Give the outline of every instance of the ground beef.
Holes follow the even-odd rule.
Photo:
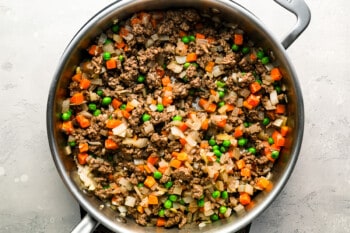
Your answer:
[[[206,202],[210,201],[215,214],[219,213],[220,206],[236,207],[239,203],[239,192],[231,185],[236,181],[241,185],[251,184],[255,188],[260,177],[267,177],[274,164],[269,153],[274,149],[267,141],[274,131],[281,130],[272,124],[262,125],[263,118],[268,118],[271,122],[288,114],[277,114],[269,98],[270,93],[278,86],[283,87],[278,93],[279,104],[287,105],[287,91],[282,80],[275,82],[271,80],[270,72],[260,59],[255,59],[255,53],[260,50],[243,30],[238,27],[226,27],[208,17],[203,17],[194,9],[179,9],[162,12],[144,12],[134,15],[129,19],[118,22],[119,32],[109,29],[96,39],[88,50],[87,57],[77,65],[76,74],[69,82],[67,89],[70,110],[63,116],[62,129],[68,136],[73,158],[81,166],[85,167],[91,173],[87,174],[97,186],[90,192],[102,200],[108,202],[114,207],[125,206],[125,201],[128,196],[135,197],[135,206],[128,206],[126,215],[133,217],[137,223],[143,226],[154,225],[160,211],[164,210],[164,227],[183,227],[189,220],[195,223],[211,221],[210,216],[205,216],[197,210],[197,200],[202,199]],[[211,195],[215,190],[228,191],[229,199],[215,198]],[[233,45],[242,32],[243,44],[236,49]],[[87,79],[91,82],[88,88],[82,89],[80,79]],[[165,208],[165,202],[173,198],[177,199],[171,208]],[[157,196],[158,204],[148,204],[150,195]],[[246,170],[238,169],[237,160],[244,160]],[[173,71],[168,68],[171,62],[176,62],[183,59]],[[191,203],[185,203],[187,194],[196,199]],[[73,103],[77,94],[82,96],[83,102]],[[125,140],[135,140],[135,144],[125,145]],[[267,51],[265,55],[274,61],[271,51]],[[251,87],[257,83],[262,87],[257,91]],[[106,52],[110,40],[114,48]],[[187,219],[188,211],[192,212],[192,219]],[[87,149],[79,146],[84,143],[89,144]],[[247,145],[242,145],[242,139],[247,139]],[[242,175],[247,169],[251,175]],[[216,120],[223,116],[228,117],[223,120]],[[191,61],[191,52],[196,54]],[[257,187],[252,197],[259,191]],[[97,46],[92,54],[93,45]],[[108,41],[102,41],[106,35]],[[123,43],[118,42],[121,36]]]

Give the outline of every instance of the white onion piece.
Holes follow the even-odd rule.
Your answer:
[[[172,126],[174,127],[171,127],[171,134],[177,138],[184,138],[185,136],[181,130],[177,127],[176,126]]]
[[[90,168],[87,166],[83,166],[79,164],[77,164],[78,170],[78,174],[80,179],[83,183],[85,187],[87,187],[89,191],[95,190],[96,186],[96,182],[93,180]]]
[[[158,34],[154,34],[151,36],[152,40],[157,41],[159,39],[159,35]]]
[[[182,64],[186,63],[186,56],[175,56],[176,61],[178,64]]]
[[[231,216],[232,210],[231,208],[227,208],[227,209],[224,215],[226,219],[227,218],[230,216]]]
[[[113,40],[117,43],[121,43],[123,40],[121,36],[117,34],[113,34]]]
[[[127,41],[128,41],[132,40],[134,36],[133,35],[132,33],[129,33],[125,36],[122,37]]]
[[[131,185],[130,181],[123,177],[121,177],[118,181],[119,184],[124,187],[128,190],[131,190],[132,188],[132,183]]]
[[[126,213],[127,212],[127,208],[124,206],[119,206],[117,207],[119,212],[122,213]],[[127,200],[129,196],[125,199]],[[131,207],[133,207],[132,205]],[[125,202],[126,204],[126,201]]]
[[[103,144],[99,141],[88,141],[89,146],[90,145],[97,146],[99,146]]]
[[[134,107],[138,107],[140,103],[140,102],[135,99],[134,99],[130,101],[130,104]]]
[[[249,195],[253,195],[254,190],[253,186],[249,185],[251,184],[247,184],[246,183],[244,192],[248,193]]]
[[[98,85],[102,86],[103,84],[102,79],[98,79],[100,78],[96,79],[92,79],[90,81],[92,82],[90,83],[94,85]]]
[[[283,119],[278,118],[277,120],[276,118],[276,120],[272,122],[272,126],[273,125],[279,128],[281,127],[283,123]]]
[[[160,35],[159,38],[160,41],[169,41],[170,39],[171,38],[167,35]]]
[[[140,165],[144,164],[144,160],[142,159],[134,159],[134,164],[136,165]]]
[[[79,115],[83,115],[84,117],[91,118],[93,116],[90,112],[86,111],[82,111],[77,114]]]
[[[70,155],[72,153],[71,148],[69,145],[65,147],[64,148],[64,152],[66,155]]]
[[[180,195],[182,194],[182,189],[181,185],[174,185],[173,194]]]
[[[126,123],[123,123],[118,126],[112,129],[113,135],[116,135],[121,137],[125,137],[126,135],[127,126]]]
[[[98,41],[98,45],[103,45],[105,42],[107,38],[107,35],[103,33],[102,33],[99,38]]]
[[[188,144],[193,147],[194,147],[198,144],[197,143],[193,135],[188,135],[185,139]]]
[[[122,141],[122,144],[128,145],[132,145],[136,147],[137,148],[143,148],[147,146],[149,140],[146,138],[139,138],[136,140],[131,138],[127,138]]]
[[[62,113],[64,113],[68,111],[70,106],[70,99],[68,98],[62,101]]]
[[[154,132],[154,128],[153,124],[152,124],[148,121],[144,123],[144,130],[146,134],[148,134]]]
[[[270,100],[272,105],[275,105],[279,103],[278,98],[277,92],[278,91],[274,90],[270,93]]]
[[[218,66],[214,66],[213,69],[212,73],[214,77],[218,77],[223,74],[226,73],[222,70],[221,70],[220,66],[216,65]]]
[[[108,44],[104,44],[103,47],[102,46],[104,52],[114,53],[115,52],[113,43],[106,43]]]
[[[148,39],[145,44],[146,49],[147,48],[151,47],[154,43],[154,40],[150,39]]]
[[[183,69],[183,66],[178,64],[174,61],[170,62],[167,66],[167,68],[171,70],[175,73],[181,73]]]
[[[176,109],[175,105],[171,105],[167,107],[166,110],[168,112],[174,112]]]
[[[234,211],[238,214],[236,215],[240,215],[239,216],[245,213],[246,211],[245,212],[245,207],[243,205],[239,204],[235,207],[234,206]]]

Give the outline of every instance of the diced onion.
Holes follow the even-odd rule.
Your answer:
[[[175,56],[176,61],[178,64],[182,64],[186,63],[186,56]]]
[[[123,39],[120,35],[116,34],[113,34],[113,39],[116,43],[120,43],[124,40]]]
[[[136,198],[131,196],[127,196],[125,200],[125,205],[130,207],[134,207],[136,202]]]
[[[147,138],[139,138],[135,140],[136,139],[128,138],[127,138],[122,141],[122,144],[128,145],[132,145],[138,148],[142,148],[146,147],[149,141]]]
[[[104,52],[114,53],[115,52],[113,43],[106,43],[108,44],[104,44],[103,47],[102,46]]]
[[[64,146],[64,151],[66,155],[70,155],[72,153],[71,148],[69,145],[65,147]]]
[[[185,136],[181,130],[177,127],[176,126],[172,126],[174,127],[171,127],[171,134],[177,138],[184,138]]]
[[[158,34],[154,34],[151,36],[152,40],[157,41],[159,38]]]
[[[222,70],[221,70],[220,66],[216,65],[218,66],[214,66],[213,69],[212,73],[214,77],[218,77],[223,74],[226,73]]]
[[[270,93],[270,100],[272,105],[275,105],[279,103],[278,98],[277,92],[278,91],[274,90]]]
[[[131,185],[130,181],[123,177],[121,177],[118,181],[120,185],[125,187],[126,189],[131,190],[132,188],[132,183]]]
[[[238,214],[236,215],[240,215],[239,216],[245,213],[245,209],[243,205],[239,204],[235,207],[234,206],[234,211]]]
[[[96,85],[102,86],[103,84],[102,79],[91,79],[91,84]]]
[[[154,132],[154,128],[153,124],[148,121],[144,123],[144,130],[146,134],[148,134]]]
[[[62,113],[68,112],[67,111],[69,110],[70,106],[70,99],[68,98],[62,101],[62,111],[61,109]]]
[[[254,190],[253,186],[249,185],[251,184],[247,184],[246,183],[244,192],[248,193],[249,195],[253,195]]]
[[[183,71],[183,66],[178,64],[174,61],[170,62],[167,66],[167,68],[171,70],[175,73],[181,73],[182,69]]]
[[[144,164],[144,160],[142,159],[134,159],[134,164],[136,165],[140,165]]]
[[[118,126],[112,129],[113,135],[116,135],[121,137],[125,137],[126,135],[127,126],[126,123],[123,123]]]
[[[168,112],[174,112],[176,109],[175,105],[171,105],[167,107],[166,110]]]
[[[124,206],[119,206],[117,207],[119,212],[122,213],[126,213],[127,212],[127,208]],[[125,199],[127,200],[127,199],[129,196]],[[131,207],[133,207],[132,205]],[[126,201],[125,202],[126,204]]]
[[[167,35],[160,35],[159,38],[160,41],[169,41],[170,39],[171,38]]]
[[[130,104],[134,107],[138,107],[140,103],[140,102],[135,99],[134,99],[130,101]]]
[[[133,35],[132,33],[129,33],[125,36],[122,37],[127,41],[128,41],[132,40],[134,36]]]
[[[103,45],[105,42],[107,38],[107,35],[103,33],[102,33],[99,38],[98,41],[98,45]]]
[[[278,118],[277,120],[276,118],[276,120],[272,122],[272,126],[273,125],[279,128],[281,127],[283,123],[283,119]]]
[[[154,40],[150,39],[148,39],[145,44],[146,49],[147,48],[151,47],[154,43]]]
[[[180,195],[182,194],[182,186],[180,185],[174,185],[173,194]]]

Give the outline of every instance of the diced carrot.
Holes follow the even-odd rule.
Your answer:
[[[221,128],[224,128],[226,124],[226,119],[224,119],[218,122],[217,123],[216,125]]]
[[[181,30],[179,32],[179,37],[183,37],[187,35],[187,33],[185,31]]]
[[[162,85],[165,86],[169,85],[171,82],[171,80],[169,76],[164,76],[166,77],[162,78]]]
[[[89,88],[91,83],[90,80],[86,79],[87,78],[82,78],[79,84],[79,86],[80,88],[85,90]]]
[[[250,59],[251,61],[255,61],[257,58],[256,54],[255,53],[251,53],[250,55]]]
[[[131,114],[125,110],[122,110],[122,114],[124,118],[125,117],[127,119],[131,117]]]
[[[171,92],[173,89],[171,85],[170,85],[163,87],[163,90],[164,92],[167,91]]]
[[[245,167],[241,169],[241,176],[248,177],[252,176],[251,175],[251,170],[249,168]]]
[[[282,126],[281,129],[281,135],[285,137],[288,133],[289,131],[290,130],[288,126]]]
[[[272,155],[271,151],[267,151],[269,152],[265,152],[265,156],[267,157],[269,161],[274,162],[276,161],[274,160],[276,159],[272,158],[271,154]]]
[[[278,114],[284,114],[286,111],[286,106],[283,104],[277,104],[276,107],[275,113]]]
[[[181,145],[185,146],[187,142],[185,138],[180,138],[179,141]]]
[[[259,82],[256,81],[250,84],[250,90],[253,94],[257,92],[261,89],[261,86]]]
[[[112,129],[118,126],[122,123],[122,121],[118,119],[108,119],[106,123],[106,127],[109,129]]]
[[[214,175],[213,180],[216,181],[219,176],[219,172],[215,172]]]
[[[62,123],[61,129],[67,134],[69,134],[73,133],[74,129],[72,121],[65,121],[63,122]]]
[[[174,168],[178,168],[181,167],[182,163],[182,162],[176,159],[172,159],[169,164],[170,166]]]
[[[213,103],[209,104],[210,105],[206,108],[208,109],[204,109],[209,113],[214,113],[215,112],[217,107],[216,104]]]
[[[258,178],[258,179],[256,183],[256,185],[260,188],[264,190],[266,188],[267,188],[270,182],[269,180],[263,177],[262,177]]]
[[[205,99],[201,98],[198,103],[200,107],[203,107],[201,108],[205,109],[209,106],[206,105],[208,105],[208,101]]]
[[[270,147],[270,151],[280,151],[281,149],[281,147],[276,145],[277,144],[272,144]]]
[[[106,68],[109,69],[113,69],[117,68],[117,61],[116,60],[112,58],[113,59],[108,59],[110,60],[106,61]]]
[[[243,43],[243,35],[241,34],[234,34],[234,44],[238,45],[242,45]]]
[[[211,37],[208,37],[207,40],[209,44],[211,44],[215,42],[215,38]]]
[[[180,152],[179,154],[178,152],[177,159],[180,161],[187,161],[188,159],[188,154],[185,152]]]
[[[148,165],[143,165],[144,170],[148,173],[152,173],[152,171],[149,167]]]
[[[161,68],[158,68],[157,67],[156,72],[159,77],[163,77],[165,74],[165,70]]]
[[[282,135],[281,133],[280,133],[276,130],[275,130],[272,135],[273,141],[274,139],[274,144],[280,147],[283,147],[285,144],[285,139]]]
[[[137,207],[137,211],[142,214],[143,212],[144,214],[144,208],[142,206],[138,205]]]
[[[203,130],[207,130],[209,126],[209,119],[208,118],[204,119],[204,120],[201,125],[201,129]]]
[[[249,194],[247,193],[241,193],[239,197],[239,202],[243,205],[247,205],[251,202],[251,198]]]
[[[156,226],[159,227],[165,226],[166,222],[165,218],[161,217],[158,217],[157,219]]]
[[[144,185],[148,187],[149,188],[151,188],[156,182],[156,180],[152,177],[154,176],[147,176],[145,182],[144,180]]]
[[[124,48],[124,50],[126,53],[129,49],[128,45],[126,44]]]
[[[200,144],[200,148],[205,149],[206,149],[210,146],[209,145],[208,141],[201,141]]]
[[[110,181],[114,181],[114,177],[113,174],[109,174],[108,177],[109,182]]]
[[[140,24],[141,22],[141,20],[139,18],[135,17],[131,19],[130,23],[131,25]]]
[[[234,106],[230,104],[226,104],[226,112],[229,112],[234,110]]]
[[[135,108],[130,102],[127,102],[126,106],[125,111],[130,112]]]
[[[84,99],[84,95],[82,93],[78,92],[79,93],[75,93],[70,99],[70,103],[78,105],[82,103],[83,103]]]
[[[111,105],[112,103],[112,107],[115,109],[119,109],[119,108],[122,104],[122,102],[116,99],[113,99]]]
[[[241,159],[237,161],[236,164],[237,168],[240,169],[244,168],[245,166],[245,161],[242,159]]]
[[[243,136],[243,127],[241,126],[237,126],[235,129],[234,136],[235,138],[239,138],[239,137]]]
[[[86,128],[90,126],[90,120],[85,117],[82,115],[78,115],[77,114],[76,119],[79,124],[81,128]]]
[[[253,106],[251,105],[245,100],[244,102],[243,100],[243,107],[244,107],[250,110],[253,109]]]
[[[196,33],[196,38],[199,39],[205,39],[205,35],[200,33]]]
[[[138,166],[137,164],[137,168],[142,172],[144,171],[144,165],[143,164],[139,164]]]
[[[189,53],[188,55],[187,53],[186,62],[195,62],[197,59],[197,54],[195,53]]]
[[[78,163],[82,165],[86,164],[86,160],[88,156],[88,154],[86,153],[80,153],[77,155]]]
[[[183,132],[187,130],[188,128],[187,124],[185,123],[183,123],[179,126],[178,126],[181,131]]]
[[[256,95],[250,94],[246,100],[248,104],[254,108],[259,105],[260,101],[260,99],[261,97]]]
[[[72,80],[76,82],[80,82],[82,79],[82,73],[79,73],[75,74],[72,78]]]
[[[119,31],[119,35],[123,37],[127,36],[129,33],[129,32],[125,27],[121,27]]]
[[[168,168],[168,166],[162,166],[164,167],[159,167],[158,169],[159,173],[160,171],[163,175],[165,172]]]
[[[118,146],[116,142],[112,139],[106,139],[105,142],[105,148],[107,149],[114,150],[118,148]]]
[[[125,47],[126,45],[124,41],[123,40],[120,42],[115,44],[116,48],[120,49]]]
[[[272,68],[270,72],[270,74],[271,78],[275,81],[277,81],[281,80],[282,76],[282,75],[279,68],[275,67],[276,68]]]
[[[84,142],[79,143],[79,147],[78,145],[79,151],[81,153],[89,151],[88,150],[88,143]]]
[[[205,69],[207,72],[211,73],[213,70],[213,66],[214,68],[215,64],[213,61],[209,61],[206,66]]]
[[[158,203],[158,197],[154,195],[150,194],[148,197],[148,204],[153,205],[157,205]]]
[[[155,165],[157,162],[159,158],[159,157],[152,154],[147,158],[147,162],[153,165]]]
[[[93,56],[99,55],[102,51],[102,48],[97,46],[98,45],[93,45],[88,49],[88,53]]]
[[[207,156],[207,160],[210,162],[212,162],[216,161],[217,157],[215,156]]]
[[[168,96],[164,96],[162,99],[162,103],[164,106],[168,106],[172,104],[173,100],[172,97]]]

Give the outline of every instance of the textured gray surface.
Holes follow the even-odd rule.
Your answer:
[[[9,0],[0,0],[0,127],[0,196],[2,200],[0,207],[0,233],[16,232],[68,232],[79,220],[78,205],[65,188],[56,171],[50,154],[46,137],[45,118],[46,99],[52,76],[63,50],[78,29],[96,12],[112,1],[108,0],[91,1],[77,0],[73,1]],[[283,191],[269,208],[253,222],[251,232],[284,232],[288,233],[315,232],[350,232],[350,109],[350,92],[349,63],[350,13],[350,2],[345,0],[307,0],[312,12],[312,21],[306,32],[287,50],[298,73],[304,97],[306,122],[303,144],[299,160],[289,181]],[[248,7],[280,38],[286,33],[294,22],[294,17],[271,1],[240,0],[239,2]]]

